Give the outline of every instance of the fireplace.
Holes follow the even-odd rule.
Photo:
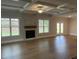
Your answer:
[[[26,38],[31,38],[35,37],[35,30],[26,30]]]

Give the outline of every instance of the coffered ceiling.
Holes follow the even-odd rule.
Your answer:
[[[42,10],[43,13],[45,13],[53,15],[62,15],[70,13],[76,13],[77,9],[77,0],[1,0],[1,8],[4,9],[18,10],[21,12],[30,13],[36,13],[40,10]]]

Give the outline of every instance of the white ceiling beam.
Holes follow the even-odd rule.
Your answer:
[[[15,10],[19,10],[23,8],[16,7],[6,6],[5,6],[1,6],[2,9],[6,9]]]
[[[29,5],[31,5],[37,1],[39,0],[32,0],[32,2],[28,3],[27,3],[22,7],[24,8],[19,11],[23,11],[26,10]]]

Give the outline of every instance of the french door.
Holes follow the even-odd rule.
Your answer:
[[[64,25],[63,23],[57,23],[57,31],[56,29],[57,34],[63,34],[64,30],[63,24]]]

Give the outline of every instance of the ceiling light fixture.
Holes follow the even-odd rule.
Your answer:
[[[38,10],[38,13],[42,13],[43,11],[42,10]]]

